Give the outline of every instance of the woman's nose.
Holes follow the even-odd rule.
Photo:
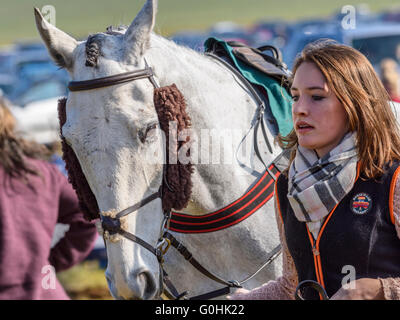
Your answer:
[[[307,101],[305,101],[305,99],[301,97],[299,97],[297,101],[294,102],[292,106],[293,114],[296,115],[307,115],[309,111],[308,108]]]

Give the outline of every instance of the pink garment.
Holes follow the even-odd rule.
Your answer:
[[[29,184],[8,176],[0,166],[0,299],[22,299],[26,300],[47,299],[69,299],[60,283],[52,278],[51,265],[58,271],[65,270],[83,260],[91,251],[97,236],[97,232],[94,224],[85,220],[78,206],[76,194],[65,177],[54,164],[36,160],[28,160],[29,164],[35,167],[40,172],[40,176],[29,175]],[[51,243],[56,223],[70,224],[70,228],[62,239],[51,250]]]

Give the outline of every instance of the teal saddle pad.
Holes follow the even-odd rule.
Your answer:
[[[283,68],[278,68],[272,63],[263,60],[263,64],[265,68],[255,66],[254,64],[246,63],[244,59],[238,58],[237,49],[226,42],[217,38],[211,37],[206,40],[204,46],[206,52],[212,52],[214,47],[222,48],[238,70],[250,83],[263,88],[267,94],[270,108],[273,116],[277,122],[279,133],[283,136],[287,135],[293,130],[292,111],[292,99],[287,89],[289,87],[282,85],[283,81],[278,80],[288,77],[290,72],[286,74]]]

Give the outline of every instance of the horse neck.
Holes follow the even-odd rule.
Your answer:
[[[188,77],[192,79],[196,78],[200,79],[207,75],[207,70],[211,68],[209,61],[202,55],[195,51],[185,47],[178,45],[171,41],[155,34],[152,33],[150,49],[147,54],[153,62],[153,67],[162,87],[174,83],[181,82],[182,86],[180,87],[184,88],[188,81]]]
[[[187,103],[187,108],[192,120],[192,126],[194,131],[208,128],[228,128],[232,125],[231,120],[240,119],[243,124],[243,128],[248,128],[248,126],[254,119],[255,113],[257,109],[257,104],[251,97],[241,84],[234,80],[231,72],[213,59],[188,48],[178,45],[173,42],[155,34],[152,33],[150,49],[146,54],[146,59],[148,58],[161,87],[170,85],[175,83],[184,96]],[[208,114],[218,111],[224,115],[223,119]],[[200,121],[205,119],[205,116],[207,121]],[[233,108],[238,105],[237,109]]]
[[[235,130],[235,134],[232,138],[232,151],[237,147],[254,119],[258,105],[245,90],[239,82],[234,80],[231,72],[211,58],[200,54],[192,50],[178,45],[157,35],[153,35],[151,41],[151,49],[145,54],[153,68],[160,86],[166,86],[175,83],[186,99],[188,112],[192,120],[192,129],[197,137],[202,137],[203,129],[220,130]],[[222,206],[241,196],[254,180],[254,177],[247,174],[232,157],[233,164],[216,163],[211,161],[205,165],[197,165],[193,178],[194,187],[191,200],[186,211],[195,214],[201,214]],[[203,148],[202,142],[198,142],[197,151]]]

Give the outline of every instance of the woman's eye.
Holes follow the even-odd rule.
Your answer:
[[[292,100],[294,101],[298,101],[299,97],[297,96],[292,96]]]
[[[318,101],[322,100],[326,97],[319,96],[317,95],[313,95],[312,98],[313,100]]]

